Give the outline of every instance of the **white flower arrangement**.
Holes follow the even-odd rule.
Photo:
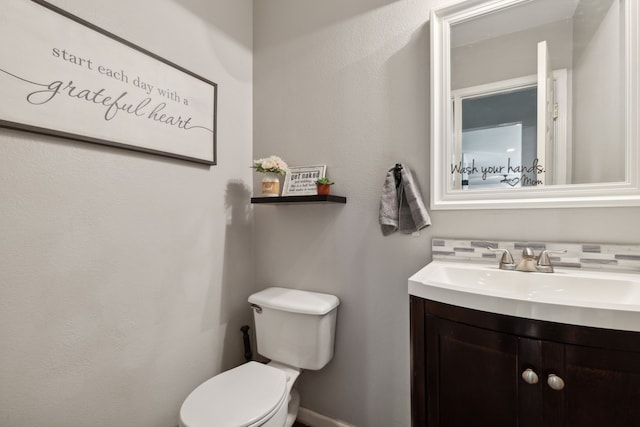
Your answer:
[[[288,167],[287,163],[283,161],[280,157],[273,155],[266,158],[259,159],[254,161],[252,168],[256,169],[256,171],[263,173],[273,173],[286,174]]]

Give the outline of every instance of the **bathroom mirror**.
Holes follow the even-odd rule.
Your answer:
[[[466,209],[640,205],[640,151],[638,145],[638,86],[639,6],[637,0],[467,0],[431,13],[431,123],[432,127],[431,156],[432,166],[431,209]]]

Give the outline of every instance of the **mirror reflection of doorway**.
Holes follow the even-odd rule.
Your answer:
[[[520,172],[522,164],[522,144],[523,130],[522,122],[478,129],[462,130],[462,160],[464,169],[472,173],[464,173],[462,177],[462,189],[482,189],[489,188],[518,187],[523,186]]]
[[[469,189],[530,186],[538,182],[535,170],[527,171],[527,167],[533,165],[537,156],[537,89],[535,85],[528,86],[476,96],[458,98],[454,110],[454,116],[459,119],[460,151],[463,164],[470,173],[462,177],[461,188]]]
[[[487,167],[494,166],[487,175],[476,164],[478,176],[462,175],[454,178],[453,188],[462,189],[505,188],[534,186],[545,184],[563,184],[571,170],[570,153],[571,148],[567,144],[567,105],[566,101],[567,79],[566,69],[553,72],[553,99],[541,102],[537,76],[535,75],[452,91],[454,126],[454,149],[452,153],[454,162],[463,161],[465,167],[472,166],[474,156],[492,156],[493,160]],[[543,116],[545,126],[540,126],[540,105],[551,110],[550,115]],[[551,136],[543,134],[543,139],[538,136],[541,127],[551,132]],[[515,129],[505,130],[518,124],[519,133],[515,134]],[[512,138],[511,145],[504,140],[508,134]],[[478,145],[480,140],[484,141],[483,146]],[[504,166],[501,172],[499,166]]]

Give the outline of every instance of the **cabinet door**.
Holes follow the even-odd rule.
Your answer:
[[[427,316],[426,326],[427,380],[427,418],[429,427],[467,427],[472,426],[513,427],[518,425],[518,339],[510,335],[469,326],[433,317]]]
[[[604,426],[617,427],[636,426],[640,425],[640,353],[618,351],[570,345],[565,345],[565,386],[563,390],[567,425],[574,427],[600,427]]]

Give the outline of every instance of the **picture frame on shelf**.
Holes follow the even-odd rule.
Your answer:
[[[326,165],[313,165],[311,166],[290,166],[286,174],[282,192],[282,196],[290,196],[315,195],[317,191],[316,184],[316,180],[325,176],[326,172]]]

